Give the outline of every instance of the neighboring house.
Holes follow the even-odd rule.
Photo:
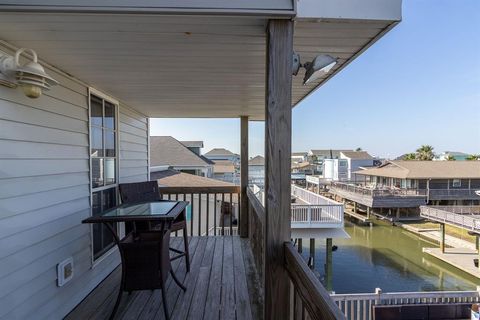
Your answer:
[[[203,141],[181,141],[179,142],[196,154],[200,156],[201,154],[201,150],[204,146]]]
[[[213,168],[213,174],[212,178],[219,180],[236,184],[239,184],[239,176],[238,171],[233,162],[228,160],[214,160],[213,163],[214,163]]]
[[[477,193],[480,188],[480,161],[388,161],[379,167],[365,169],[357,172],[357,183],[332,183],[330,192],[343,198],[367,207],[396,211],[397,219],[403,213],[419,214],[418,207],[425,204],[444,205],[480,205],[480,197]]]
[[[205,157],[211,160],[227,160],[233,162],[236,166],[239,164],[240,160],[240,155],[234,153],[229,150],[222,148],[215,148],[204,154],[204,158]]]
[[[443,161],[448,160],[449,157],[453,157],[454,160],[461,161],[466,160],[469,156],[469,154],[461,152],[449,151],[445,151],[435,156],[434,160]]]
[[[306,152],[293,152],[291,157],[292,161],[292,163],[298,163],[307,162],[308,158],[308,153]]]
[[[346,159],[348,164],[347,179],[355,181],[356,175],[354,172],[358,171],[360,167],[373,166],[374,164],[374,159],[368,152],[364,151],[341,151],[340,154],[340,159]]]
[[[189,230],[200,257],[194,255],[193,271],[180,279],[188,281],[187,294],[170,295],[181,290],[167,290],[173,317],[185,318],[206,301],[217,307],[223,302],[205,294],[228,289],[228,303],[222,310],[233,315],[249,314],[249,300],[264,301],[263,310],[274,319],[285,318],[293,307],[290,303],[291,269],[282,258],[289,247],[290,202],[276,197],[289,194],[290,186],[275,181],[288,182],[290,158],[292,108],[343,70],[379,40],[401,20],[401,0],[313,1],[245,1],[241,0],[221,1],[115,1],[17,0],[0,4],[0,53],[14,56],[18,48],[30,48],[38,52],[38,61],[58,83],[35,100],[24,94],[39,94],[30,87],[17,87],[1,75],[0,88],[0,319],[64,319],[80,302],[99,303],[95,306],[82,304],[80,308],[89,315],[76,319],[107,318],[120,285],[120,254],[105,226],[81,224],[83,219],[100,214],[119,203],[118,185],[124,183],[149,181],[149,168],[172,161],[155,162],[153,146],[149,146],[150,118],[241,118],[241,143],[248,147],[248,121],[262,121],[269,138],[264,140],[266,150],[278,150],[282,152],[268,152],[265,161],[271,172],[266,177],[265,215],[250,213],[250,219],[262,216],[257,225],[246,218],[247,241],[223,236],[199,240],[197,227]],[[306,63],[327,48],[334,57],[341,52],[339,61],[330,72],[303,86],[303,72],[294,78],[289,67],[294,49]],[[141,308],[146,319],[161,315],[159,291],[145,290],[120,303],[130,318],[139,318]],[[320,317],[335,319],[330,307],[334,306],[311,271],[304,267],[301,259],[294,258],[293,268],[307,272],[305,285],[294,285],[300,297],[314,296],[321,300]],[[261,272],[248,279],[265,279],[262,296],[248,296],[243,264],[240,252],[245,245],[258,267],[245,268],[247,272]],[[72,279],[63,286],[57,281],[63,279],[56,266],[72,258]],[[176,140],[173,147],[194,158],[196,168],[201,158]],[[215,261],[226,261],[221,268],[203,258],[205,252],[210,252]],[[219,282],[213,270],[223,272],[231,280]],[[19,59],[22,65],[34,56],[27,52]],[[213,243],[224,245],[224,249],[213,255]],[[204,261],[211,272],[197,272]],[[118,237],[124,238],[124,228],[118,224]],[[233,298],[239,288],[246,295]],[[117,279],[103,286],[112,276]],[[241,210],[240,217],[250,211]],[[186,272],[181,265],[176,269]]]
[[[249,175],[249,179],[250,183],[259,185],[263,185],[264,177],[265,179],[265,159],[263,156],[257,155],[249,160],[248,165]]]
[[[150,136],[150,171],[153,172],[164,169],[166,167],[179,171],[196,175],[207,177],[212,177],[213,173],[213,162],[199,155],[171,136]]]
[[[310,163],[305,161],[305,162],[292,163],[291,167],[292,171],[293,174],[301,173],[307,175],[313,175],[316,167],[316,165]]]
[[[349,180],[348,175],[349,170],[348,163],[348,159],[341,159],[335,158],[337,159],[323,159],[321,166],[320,164],[322,174],[321,176],[324,180],[329,181],[345,181]]]

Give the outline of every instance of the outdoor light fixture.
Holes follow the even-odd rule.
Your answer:
[[[293,67],[292,74],[296,76],[301,66],[306,69],[305,75],[303,81],[303,86],[319,78],[323,75],[327,73],[335,66],[338,59],[326,54],[322,54],[315,57],[315,59],[311,62],[307,62],[303,65],[300,61],[300,57],[297,53],[293,53]]]
[[[49,90],[51,86],[58,84],[58,82],[47,74],[42,66],[38,62],[37,54],[34,50],[22,48],[16,51],[15,56],[12,56],[0,53],[0,84],[12,88],[20,86],[27,97],[32,98],[37,98],[41,96],[43,89]],[[19,61],[20,56],[24,51],[29,51],[34,59],[22,66]]]

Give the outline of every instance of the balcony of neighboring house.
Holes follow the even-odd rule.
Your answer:
[[[336,196],[355,202],[370,208],[393,208],[397,207],[408,208],[414,208],[426,204],[427,200],[427,190],[417,189],[406,189],[386,187],[372,187],[354,182],[331,182],[329,189],[329,192]]]

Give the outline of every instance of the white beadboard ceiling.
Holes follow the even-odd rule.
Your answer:
[[[266,19],[257,17],[181,16],[136,15],[118,14],[66,14],[14,13],[0,13],[0,38],[17,47],[27,47],[36,50],[41,59],[56,67],[128,104],[149,117],[202,117],[221,118],[248,115],[253,120],[264,119],[264,95],[265,37]],[[315,19],[295,22],[294,48],[301,56],[303,63],[319,53],[326,53],[339,58],[339,63],[328,77],[332,76],[391,28],[397,21],[368,20]],[[302,86],[303,70],[293,81],[293,106],[329,78],[324,78],[306,86]]]

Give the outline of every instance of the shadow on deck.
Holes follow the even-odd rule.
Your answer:
[[[177,276],[188,289],[185,293],[173,282],[171,275],[167,281],[167,304],[171,319],[262,319],[262,295],[258,286],[259,281],[248,240],[234,236],[216,237],[191,237],[189,244],[191,259],[191,271],[186,274],[185,259],[178,259],[172,262],[172,267]],[[113,308],[119,287],[122,267],[118,267],[85,298],[65,319],[71,320],[76,319],[108,319]],[[164,319],[163,307],[160,290],[146,290],[123,294],[121,303],[115,319]],[[171,246],[180,248],[182,244],[180,237],[173,237]]]

